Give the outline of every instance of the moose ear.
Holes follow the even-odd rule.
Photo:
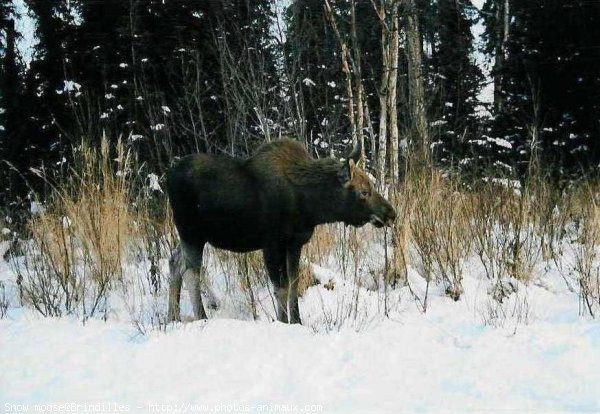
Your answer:
[[[353,160],[356,165],[360,162],[361,162],[362,156],[362,142],[359,140],[357,140],[356,144],[348,158],[348,160]]]
[[[342,184],[347,185],[351,181],[354,176],[355,169],[357,168],[357,163],[361,162],[362,148],[362,144],[359,139],[349,156],[346,162],[344,162],[342,167],[338,173],[338,178]]]
[[[342,164],[342,166],[338,172],[338,178],[341,184],[346,185],[351,181],[354,176],[356,168],[356,164],[352,158]]]
[[[342,184],[347,185],[351,181],[354,176],[354,171],[356,170],[358,162],[361,162],[362,156],[362,144],[359,139],[348,157],[348,160],[344,163],[342,167],[338,173],[338,178]]]
[[[348,162],[348,167],[350,178],[351,181],[354,178],[355,172],[358,167],[357,168],[357,164],[354,159],[349,159]]]

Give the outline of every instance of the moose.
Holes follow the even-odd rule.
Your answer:
[[[182,281],[185,277],[195,319],[207,319],[201,296],[202,256],[205,244],[235,252],[262,250],[265,266],[275,289],[278,321],[301,324],[298,302],[298,274],[301,249],[310,239],[317,224],[340,222],[357,227],[370,223],[380,228],[393,223],[397,214],[390,203],[376,191],[368,175],[358,166],[361,156],[361,145],[357,144],[345,162],[331,158],[313,159],[299,141],[282,139],[261,145],[252,156],[246,159],[200,154],[186,156],[176,163],[167,174],[167,191],[180,241],[170,260],[170,276],[168,317],[171,321],[179,319]]]

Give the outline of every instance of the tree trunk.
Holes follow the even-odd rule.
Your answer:
[[[399,135],[397,113],[397,80],[399,52],[399,28],[398,5],[396,1],[392,1],[391,8],[391,33],[389,45],[390,52],[389,55],[390,73],[389,71],[388,86],[387,107],[389,118],[389,126],[390,148],[389,160],[390,166],[390,175],[393,183],[399,178],[398,158],[399,160]]]
[[[356,87],[356,123],[357,139],[361,145],[361,159],[364,159],[365,152],[364,137],[364,123],[365,117],[363,100],[364,102],[364,88],[362,80],[361,55],[356,29],[356,9],[355,0],[352,0],[351,5],[351,15],[352,23],[351,27],[353,55],[353,69]]]
[[[494,75],[494,108],[496,113],[501,112],[504,106],[504,98],[502,93],[503,87],[503,72],[506,58],[507,44],[510,28],[510,4],[509,0],[496,0],[496,12],[495,16],[496,24],[496,36],[497,42],[495,46]]]
[[[411,131],[413,142],[413,146],[418,150],[419,156],[428,157],[429,149],[429,140],[428,129],[425,105],[425,98],[423,80],[421,39],[419,27],[419,22],[417,9],[415,4],[415,0],[406,0],[406,24],[407,46],[409,101],[409,107],[411,122]]]
[[[385,176],[385,172],[387,153],[387,104],[388,86],[390,70],[390,50],[389,46],[390,42],[390,31],[387,25],[386,12],[387,5],[385,0],[381,0],[380,8],[378,14],[381,22],[382,30],[381,38],[382,64],[382,74],[380,86],[378,93],[379,99],[379,119],[378,148],[376,161],[377,173],[378,182],[383,182]]]
[[[342,69],[345,76],[346,84],[346,90],[348,101],[348,116],[350,124],[352,137],[354,144],[356,144],[358,138],[356,122],[356,118],[354,110],[354,97],[352,83],[352,75],[349,63],[350,54],[347,46],[339,31],[335,15],[328,0],[325,0],[324,7],[326,16],[329,21],[339,43],[341,51]]]
[[[380,112],[379,117],[378,148],[376,162],[378,179],[381,183],[385,179],[386,171],[386,160],[389,167],[389,174],[392,179],[398,178],[398,150],[399,146],[398,139],[397,110],[397,81],[399,46],[399,35],[398,0],[381,0],[380,7],[375,9],[382,25],[381,43],[382,59],[382,72],[380,86],[378,91]]]

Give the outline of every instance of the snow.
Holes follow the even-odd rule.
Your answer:
[[[16,31],[22,35],[17,38],[17,46],[25,64],[29,66],[32,59],[37,41],[35,34],[35,19],[30,15],[28,6],[26,1],[22,0],[14,0],[13,3],[15,7],[15,11],[18,17],[15,19]]]
[[[473,0],[472,3],[477,9],[481,10],[483,8],[485,1],[486,0]]]
[[[63,216],[61,221],[62,221],[63,228],[68,228],[72,225],[72,221],[69,217],[65,216]]]
[[[316,85],[314,81],[313,81],[309,78],[304,78],[302,82],[307,86],[314,86]]]
[[[67,91],[80,90],[81,86],[79,83],[69,80],[65,80],[64,83],[64,90]]]
[[[491,57],[482,52],[484,44],[484,35],[485,27],[483,23],[483,19],[479,19],[472,27],[472,32],[474,39],[474,43],[476,50],[474,54],[475,61],[482,71],[484,78],[483,86],[478,94],[477,99],[480,103],[476,108],[477,115],[481,118],[490,118],[492,115],[489,109],[490,104],[492,104],[494,100],[494,84],[491,73],[493,64]],[[479,10],[480,14],[486,0],[476,0],[471,3]]]
[[[447,121],[443,120],[437,120],[430,123],[430,125],[431,127],[440,126],[447,124]]]
[[[414,297],[423,297],[427,287],[415,268],[409,268],[409,287],[397,287],[385,296],[373,275],[381,272],[383,245],[372,242],[364,252],[356,252],[358,267],[328,256],[308,265],[320,284],[309,288],[299,302],[304,326],[272,322],[274,312],[269,284],[257,288],[254,293],[259,303],[256,322],[248,309],[247,295],[231,275],[237,272],[223,255],[209,249],[206,259],[209,287],[219,309],[208,309],[210,320],[175,324],[151,328],[151,315],[166,308],[166,287],[156,296],[140,293],[149,290],[144,276],[149,262],[132,260],[127,266],[128,287],[110,301],[107,322],[91,318],[83,325],[79,317],[43,318],[18,302],[16,276],[7,263],[0,260],[0,281],[6,288],[9,305],[7,316],[0,320],[0,403],[5,404],[119,404],[128,406],[130,411],[145,412],[156,408],[205,412],[259,412],[264,405],[324,413],[366,413],[497,411],[600,411],[600,324],[579,314],[579,298],[552,263],[540,263],[530,284],[508,280],[514,291],[501,305],[489,297],[495,285],[485,278],[482,266],[474,258],[464,261],[463,296],[456,303],[445,295],[443,286],[430,286],[427,313]],[[185,294],[182,301],[183,318],[191,312]],[[131,322],[135,319],[146,327],[144,335]],[[358,233],[359,239],[368,239],[369,233]],[[159,263],[164,272],[167,265],[165,258]],[[387,306],[389,317],[382,316]]]
[[[512,149],[512,145],[508,140],[501,138],[496,138],[488,137],[487,140],[489,142],[493,142],[497,145],[505,148]]]
[[[494,85],[488,72],[484,63],[480,64],[480,65],[484,71],[487,77],[486,79],[487,81],[481,90],[478,96],[478,100],[483,103],[491,104],[494,100]]]
[[[513,180],[505,178],[484,177],[483,180],[485,182],[490,182],[509,189],[512,189],[516,195],[521,195],[521,184],[519,180]],[[511,168],[510,166],[504,163],[497,161],[494,165],[510,170]]]
[[[35,201],[31,201],[30,206],[30,213],[33,215],[38,215],[44,213],[46,210],[44,206],[41,202]]]
[[[3,321],[0,357],[3,364],[1,400],[21,404],[104,401],[146,408],[151,404],[203,404],[216,407],[222,404],[256,406],[260,404],[319,405],[326,412],[354,413],[363,412],[395,413],[400,411],[523,410],[581,411],[598,409],[600,372],[598,353],[600,328],[581,324],[543,324],[509,335],[485,327],[474,327],[470,332],[455,325],[444,328],[432,318],[407,318],[402,321],[387,321],[362,334],[347,330],[331,335],[315,335],[306,328],[275,323],[220,320],[182,325],[165,334],[157,333],[144,338],[132,337],[126,326],[92,321],[84,328],[70,320],[40,320],[30,317],[18,323]],[[43,353],[39,347],[43,337]]]
[[[156,191],[161,193],[163,192],[160,186],[159,179],[158,175],[154,174],[155,173],[151,173],[147,175],[148,183],[148,188],[153,191]]]

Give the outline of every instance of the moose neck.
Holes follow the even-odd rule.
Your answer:
[[[298,187],[302,195],[302,209],[304,214],[311,225],[315,225],[343,221],[344,219],[344,190],[338,176],[339,172],[342,167],[341,163],[332,159],[322,159],[313,161],[297,170],[295,176]]]

